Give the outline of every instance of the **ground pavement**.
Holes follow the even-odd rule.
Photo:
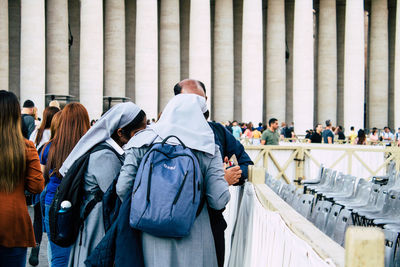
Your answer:
[[[38,267],[49,267],[48,261],[47,258],[47,246],[48,240],[47,235],[45,232],[43,235],[39,257],[39,263]],[[28,206],[28,210],[31,218],[33,222],[33,208],[30,206]],[[27,255],[27,261],[26,266],[29,267],[31,266],[28,262],[29,257],[31,248],[28,248]]]

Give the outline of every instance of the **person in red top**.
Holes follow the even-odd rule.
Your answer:
[[[32,223],[28,213],[25,197],[24,190],[37,194],[43,190],[44,186],[44,179],[41,170],[38,154],[34,145],[31,141],[24,139],[21,129],[21,119],[19,102],[16,96],[11,92],[0,90],[0,194],[0,266],[12,266],[14,267],[25,266],[26,260],[27,247],[35,247],[35,240]]]

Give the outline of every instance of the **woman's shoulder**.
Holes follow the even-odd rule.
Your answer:
[[[27,150],[28,150],[32,149],[36,151],[36,150],[35,146],[33,142],[27,139],[24,139]]]
[[[25,150],[26,152],[26,160],[30,160],[34,158],[38,157],[38,154],[35,146],[33,142],[26,139],[24,139],[26,148]]]
[[[97,147],[100,146],[103,148],[100,148],[96,151],[92,153],[91,152],[90,159],[91,161],[96,160],[96,161],[99,160],[104,161],[106,158],[106,162],[108,158],[108,160],[114,160],[114,159],[119,161],[123,154],[111,145],[108,143],[104,141],[96,145]]]

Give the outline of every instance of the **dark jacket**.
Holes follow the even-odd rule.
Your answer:
[[[22,132],[24,137],[29,140],[30,136],[35,129],[35,119],[30,115],[26,114],[22,114],[21,119],[21,126]]]
[[[209,124],[214,133],[215,142],[219,147],[222,158],[228,157],[229,160],[232,156],[232,155],[236,155],[239,165],[242,171],[242,175],[239,181],[236,185],[242,185],[248,177],[248,166],[253,164],[250,158],[247,154],[242,144],[222,125],[218,123],[213,122],[209,122]],[[211,227],[213,234],[217,257],[218,262],[218,266],[221,267],[224,265],[224,257],[225,247],[224,232],[227,226],[223,216],[224,209],[220,210],[214,210],[208,206],[208,212],[209,214]]]
[[[141,232],[130,227],[129,220],[131,201],[131,196],[129,193],[124,202],[123,202],[117,218],[90,256],[85,262],[86,266],[91,267],[99,267],[101,266],[106,267],[110,266],[127,267],[144,267],[141,237]]]
[[[240,167],[242,171],[242,175],[238,184],[235,185],[242,185],[248,177],[248,166],[254,164],[246,152],[242,144],[222,125],[218,123],[213,122],[209,122],[209,124],[214,133],[215,143],[219,146],[222,158],[226,157],[231,158],[235,154],[237,158]]]

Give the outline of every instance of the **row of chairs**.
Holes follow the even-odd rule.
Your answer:
[[[332,206],[332,203],[327,201],[317,201],[317,198],[312,194],[304,194],[304,188],[298,188],[293,184],[286,184],[280,180],[274,179],[271,175],[267,174],[266,177],[266,183],[269,187],[298,212],[318,227],[322,231],[338,243],[342,245],[344,244],[344,238],[347,227],[353,224],[352,221],[351,212],[338,205]]]
[[[400,266],[399,231],[400,233],[400,174],[396,175],[394,164],[391,164],[388,169],[387,175],[374,177],[371,182],[348,175],[346,175],[330,169],[321,167],[318,177],[312,180],[306,180],[302,182],[303,187],[298,188],[292,184],[287,184],[273,178],[267,174],[266,178],[266,182],[272,189],[301,214],[315,224],[320,230],[324,232],[334,240],[343,246],[345,232],[348,226],[353,224],[364,226],[378,226],[384,228],[386,240],[385,261],[387,266]]]
[[[383,228],[385,235],[385,265],[390,267],[393,266],[400,266],[400,244],[399,240],[400,224],[400,174],[396,172],[395,165],[393,161],[388,168],[387,174],[383,176],[375,176],[370,182],[363,179],[357,179],[354,177],[333,171],[333,170],[321,168],[319,177],[320,182],[310,181],[303,181],[304,191],[316,195],[318,199],[322,200],[321,204],[328,202],[332,203],[332,209],[338,205],[351,212],[353,221],[355,225],[364,226],[375,226]]]

